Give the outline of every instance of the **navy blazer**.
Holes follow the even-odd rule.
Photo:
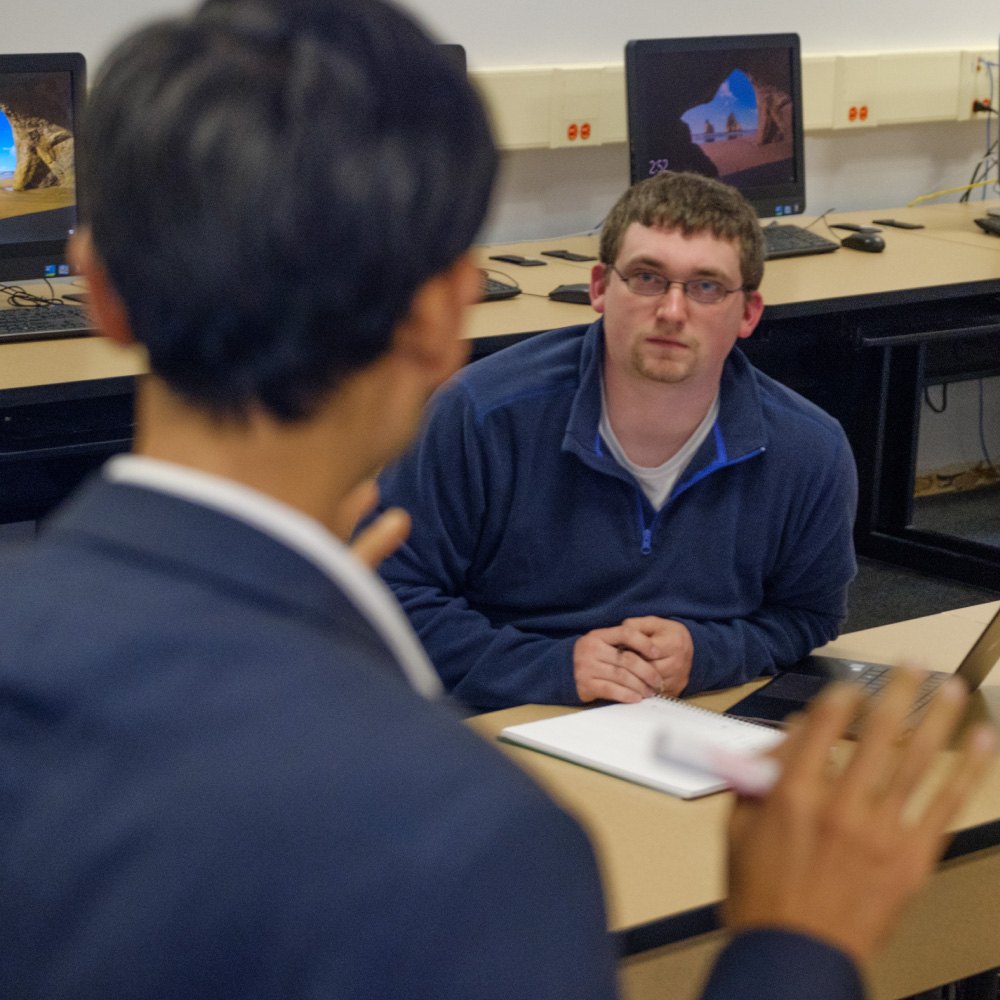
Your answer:
[[[0,996],[31,1000],[178,999],[252,1000],[359,997],[608,1000],[614,995],[615,960],[593,855],[584,835],[526,776],[453,718],[445,706],[425,701],[410,689],[377,633],[322,570],[260,531],[219,512],[165,494],[96,477],[52,520],[36,544],[0,567],[0,929]],[[794,936],[766,933],[739,938],[718,968],[709,997],[852,997],[861,990],[851,962],[830,949]],[[818,992],[815,976],[842,989]]]

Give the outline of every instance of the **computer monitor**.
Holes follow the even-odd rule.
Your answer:
[[[75,131],[85,93],[85,60],[81,54],[0,55],[0,281],[19,281],[70,274],[65,252],[67,238],[77,227],[76,183],[74,149]]]
[[[632,183],[665,170],[692,171],[716,178],[739,189],[762,217],[800,214],[805,208],[805,190],[799,37],[795,33],[629,41],[625,55],[631,176]]]

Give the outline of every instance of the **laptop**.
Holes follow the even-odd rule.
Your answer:
[[[780,672],[770,682],[729,708],[725,714],[763,724],[780,727],[787,716],[802,710],[811,699],[833,680],[842,680],[862,685],[868,694],[875,694],[884,686],[894,668],[888,665],[813,655],[801,661],[788,670]],[[923,683],[906,722],[910,727],[915,726],[924,713],[937,688],[950,676],[960,677],[971,692],[977,690],[1000,657],[1000,611],[999,609],[954,673],[931,671]],[[856,735],[853,725],[847,735]]]

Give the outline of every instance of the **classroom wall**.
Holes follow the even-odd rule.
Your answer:
[[[465,44],[473,69],[499,66],[620,61],[624,44],[630,38],[684,35],[798,31],[805,52],[826,53],[933,48],[979,48],[996,44],[1000,15],[993,0],[965,0],[959,15],[936,0],[908,0],[904,9],[889,0],[845,0],[828,4],[805,4],[798,0],[769,0],[761,5],[722,0],[710,8],[713,17],[706,19],[704,5],[620,0],[612,7],[600,0],[506,0],[502,3],[479,0],[410,0],[408,6],[445,40]],[[92,62],[102,57],[118,35],[154,16],[191,9],[189,0],[35,0],[33,4],[5,5],[3,49],[12,52],[78,50]]]
[[[863,131],[810,133],[805,140],[808,209],[818,214],[830,209],[846,211],[899,205],[923,193],[967,183],[985,145],[985,131],[981,122],[941,122],[910,126],[898,125]],[[496,197],[484,237],[486,242],[503,242],[581,232],[597,226],[629,180],[628,147],[623,143],[584,149],[541,149],[504,152]]]
[[[798,0],[768,0],[763,5],[721,0],[706,19],[704,5],[621,0],[611,7],[603,0],[505,0],[410,0],[409,7],[444,40],[465,44],[471,69],[619,61],[629,38],[798,31],[805,54],[926,49],[990,49],[996,45],[1000,16],[994,0],[965,0],[958,18],[937,0],[908,0],[903,17],[900,6],[887,0],[844,0],[831,4],[805,4]],[[869,130],[810,133],[806,140],[807,199],[811,212],[896,206],[928,192],[966,183],[985,148],[986,132],[982,122],[948,122],[911,126],[886,126]],[[523,150],[504,154],[501,180],[484,238],[492,242],[556,235],[590,229],[598,224],[628,179],[626,146],[619,144],[580,150]],[[187,0],[39,0],[5,9],[3,48],[10,52],[82,50],[92,71],[121,34],[153,17],[180,13],[192,7]],[[972,383],[956,389],[950,415],[924,414],[919,465],[925,471],[977,454],[978,422],[971,432],[966,400],[979,389]],[[1000,451],[1000,379],[986,383],[986,436]]]
[[[500,67],[620,61],[629,38],[796,30],[801,35],[803,52],[812,54],[919,49],[981,49],[995,47],[1000,18],[993,0],[967,0],[961,18],[944,17],[939,0],[909,0],[904,19],[894,3],[847,0],[834,4],[803,4],[797,0],[773,0],[755,5],[720,0],[709,23],[698,5],[656,4],[643,0],[620,0],[613,8],[598,0],[507,0],[503,4],[473,0],[410,0],[408,6],[445,40],[464,43],[472,69]],[[983,122],[947,122],[916,126],[889,126],[863,131],[812,133],[806,139],[808,206],[817,213],[831,207],[848,210],[899,204],[930,191],[965,183],[986,146]],[[625,144],[578,150],[526,150],[504,154],[504,172],[486,239],[500,241],[584,230],[597,224],[628,178]],[[119,36],[153,17],[180,13],[192,7],[188,0],[94,0],[83,5],[69,0],[41,0],[5,11],[3,47],[10,52],[82,50],[92,72]]]

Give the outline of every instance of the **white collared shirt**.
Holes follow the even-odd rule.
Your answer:
[[[310,561],[330,577],[377,632],[393,653],[411,686],[424,697],[437,697],[442,691],[441,682],[401,608],[384,582],[359,561],[347,547],[316,520],[281,501],[243,484],[178,464],[144,456],[128,454],[112,457],[103,468],[103,474],[109,481],[139,486],[171,495],[214,509],[254,527]]]

